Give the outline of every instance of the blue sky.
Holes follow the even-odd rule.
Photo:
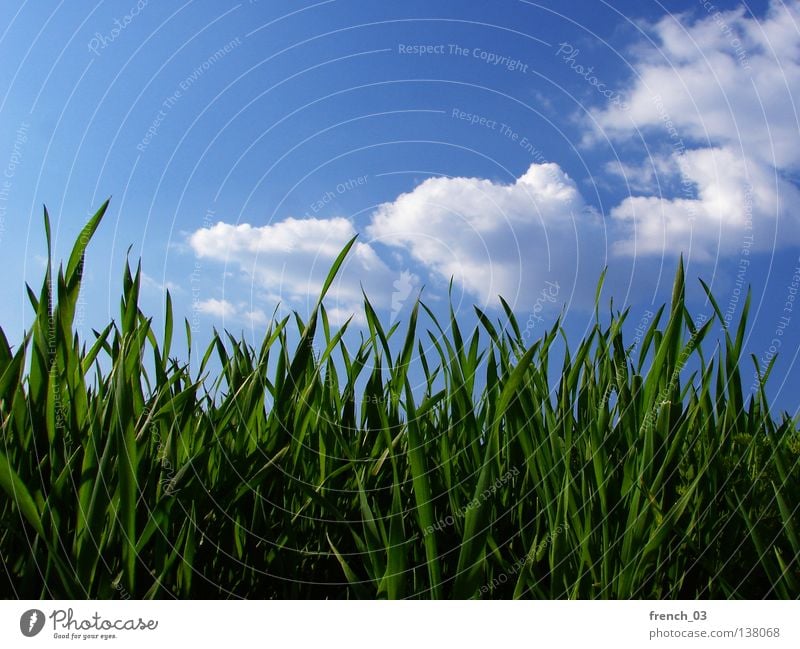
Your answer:
[[[534,338],[563,310],[568,334],[577,337],[591,325],[594,287],[602,267],[609,266],[604,299],[631,306],[631,335],[668,296],[678,256],[686,258],[695,314],[712,315],[695,278],[703,277],[735,323],[748,285],[754,289],[748,350],[762,362],[780,353],[770,393],[780,408],[797,411],[800,271],[800,118],[800,2],[788,2],[486,2],[163,2],[7,2],[0,21],[0,246],[7,277],[0,285],[0,324],[13,341],[31,324],[23,282],[40,283],[43,266],[42,203],[47,204],[54,222],[57,253],[64,255],[85,219],[110,195],[113,203],[90,251],[77,329],[84,335],[117,314],[121,273],[128,247],[145,269],[142,309],[159,316],[167,287],[200,341],[216,326],[259,339],[274,308],[306,310],[333,257],[353,234],[360,238],[327,302],[334,320],[361,319],[362,286],[387,321],[404,317],[419,289],[435,311],[445,310],[451,277],[455,307],[471,323],[473,303],[499,316],[497,294],[504,295]]]

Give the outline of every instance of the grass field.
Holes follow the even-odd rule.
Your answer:
[[[309,598],[796,598],[800,593],[800,438],[796,421],[772,414],[762,386],[754,396],[743,392],[742,376],[755,362],[742,353],[747,315],[715,345],[707,339],[721,313],[701,325],[687,311],[682,264],[675,278],[672,302],[659,310],[636,349],[621,334],[626,311],[600,316],[583,340],[567,342],[558,321],[527,345],[508,305],[501,322],[476,309],[473,331],[461,331],[453,314],[442,324],[419,302],[406,321],[385,329],[365,299],[366,332],[355,347],[329,325],[322,299],[305,322],[299,315],[271,322],[258,348],[224,334],[197,348],[188,325],[176,331],[169,295],[162,332],[139,310],[140,269],[124,272],[119,318],[88,340],[78,340],[73,329],[86,245],[102,220],[105,204],[85,227],[64,267],[49,266],[39,293],[28,289],[35,320],[24,339],[12,347],[0,331],[0,448],[2,593],[5,597],[110,598],[192,597]],[[349,250],[347,246],[332,268],[323,296]],[[222,366],[219,376],[207,376],[211,364]],[[49,222],[44,212],[51,261]]]

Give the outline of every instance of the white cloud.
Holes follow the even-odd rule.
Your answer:
[[[205,300],[198,301],[194,305],[199,312],[221,321],[226,327],[228,322],[235,324],[243,324],[253,327],[260,327],[267,324],[270,319],[262,308],[251,308],[247,302],[240,301],[235,304],[225,299],[210,298]]]
[[[664,134],[670,121],[679,138],[700,147],[724,145],[743,150],[755,161],[779,168],[800,168],[797,107],[800,102],[800,41],[798,29],[800,2],[794,1],[772,2],[766,16],[759,20],[746,16],[744,7],[708,16],[693,23],[682,16],[665,16],[652,28],[659,47],[648,51],[637,48],[629,62],[635,71],[635,83],[625,95],[631,110],[623,111],[611,105],[593,115],[610,138],[627,139],[637,129],[657,129]]]
[[[611,211],[615,242],[611,250],[627,254],[673,254],[682,251],[702,261],[737,249],[752,235],[751,248],[766,250],[800,241],[796,207],[800,192],[786,178],[800,169],[800,123],[796,109],[800,95],[800,1],[773,3],[760,21],[747,15],[743,7],[725,13],[710,9],[709,15],[693,22],[688,16],[667,16],[651,27],[659,48],[648,50],[636,47],[629,62],[635,71],[633,84],[626,94],[627,112],[610,105],[592,115],[605,135],[629,148],[641,135],[647,139],[655,153],[639,164],[611,162],[605,170],[627,181],[632,194]],[[587,138],[596,142],[600,133],[595,130]]]
[[[764,251],[799,240],[800,224],[794,207],[800,200],[800,192],[793,186],[762,165],[749,161],[728,148],[706,148],[673,156],[673,176],[680,175],[677,197],[665,198],[658,196],[632,196],[625,199],[611,211],[615,236],[614,251],[629,254],[654,254],[683,252],[699,261],[709,261],[716,256],[742,248]],[[669,176],[661,182],[671,181]]]
[[[164,293],[169,290],[171,294],[182,293],[183,291],[182,287],[173,282],[165,280],[164,282],[160,282],[143,271],[141,277],[142,287],[155,293]]]
[[[674,162],[667,157],[654,155],[648,160],[640,164],[636,164],[616,159],[607,163],[604,168],[605,173],[609,176],[609,181],[598,179],[604,185],[613,189],[620,187],[619,182],[623,182],[623,188],[630,192],[658,192],[664,180],[661,176],[675,172]]]
[[[604,240],[601,219],[588,210],[573,180],[555,163],[534,164],[519,178],[508,184],[477,178],[432,178],[376,210],[367,231],[376,241],[405,250],[420,264],[446,282],[452,277],[483,304],[497,304],[497,295],[522,308],[533,304],[545,281],[557,280],[567,291],[562,297],[567,300],[579,274],[596,277],[604,255]]]
[[[221,299],[210,298],[210,299],[200,301],[196,303],[197,310],[203,313],[221,319],[232,319],[237,313],[237,309],[231,302]]]
[[[236,270],[238,275],[255,289],[256,300],[272,309],[277,301],[287,308],[303,310],[314,304],[334,260],[356,232],[351,221],[338,217],[329,219],[302,219],[290,218],[267,225],[233,224],[222,222],[196,231],[189,236],[189,245],[198,257],[222,262]],[[391,295],[392,273],[368,243],[356,242],[328,294],[326,303],[331,321],[340,324],[352,315],[361,316],[361,285],[377,306],[387,306]],[[259,306],[251,305],[250,314],[260,320],[264,313]]]
[[[376,308],[384,310],[390,321],[413,303],[419,287],[425,282],[424,270],[444,287],[451,277],[470,295],[468,300],[496,306],[498,294],[519,308],[533,307],[544,286],[559,283],[562,302],[576,298],[576,290],[591,294],[606,251],[601,218],[587,208],[575,184],[555,163],[533,164],[521,177],[508,184],[477,178],[431,178],[391,202],[380,205],[348,257],[325,302],[330,320],[339,324],[354,314],[357,322],[363,322],[361,286]],[[316,219],[287,219],[265,226],[220,222],[192,233],[187,240],[197,256],[225,263],[256,290],[251,292],[259,297],[247,307],[222,300],[207,300],[203,309],[218,316],[245,319],[246,311],[256,309],[258,303],[274,305],[278,300],[295,309],[312,304],[335,257],[356,231],[346,218]],[[391,268],[377,255],[380,247],[395,268]],[[419,264],[410,272],[407,255]]]
[[[250,310],[246,310],[241,314],[244,320],[254,326],[261,326],[266,324],[269,322],[269,318],[263,309],[258,308]]]

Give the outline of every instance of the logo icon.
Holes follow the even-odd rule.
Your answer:
[[[43,629],[45,622],[45,616],[43,612],[37,609],[30,609],[22,614],[20,621],[20,629],[23,635],[27,637],[34,637]]]

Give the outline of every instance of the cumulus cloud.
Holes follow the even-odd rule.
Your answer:
[[[197,309],[202,313],[223,319],[228,318],[232,318],[237,312],[236,307],[228,300],[211,298],[197,302]]]
[[[326,301],[330,320],[341,323],[352,315],[363,322],[361,289],[394,320],[414,299],[422,284],[432,279],[444,288],[451,278],[466,292],[469,300],[496,307],[499,295],[519,308],[533,308],[546,286],[550,296],[557,285],[560,303],[577,298],[577,291],[590,293],[604,260],[605,236],[600,216],[587,207],[574,182],[556,163],[534,164],[510,184],[479,178],[431,177],[412,190],[380,206],[351,252]],[[253,287],[264,303],[284,302],[297,309],[313,302],[335,257],[356,231],[349,219],[290,218],[263,226],[220,222],[192,233],[187,242],[198,257],[223,263]],[[200,305],[203,312],[221,318],[244,319],[245,306],[211,298]],[[378,254],[394,260],[390,268]],[[407,256],[417,263],[412,274]]]
[[[276,301],[295,310],[313,305],[333,262],[346,244],[356,233],[352,223],[343,217],[327,219],[307,218],[302,219],[292,218],[261,226],[220,222],[192,233],[187,242],[198,257],[221,262],[235,269],[240,277],[254,288],[259,300],[272,307]],[[327,298],[331,320],[340,323],[352,315],[361,313],[361,286],[378,306],[387,305],[391,296],[392,273],[368,243],[356,242]],[[257,308],[250,308],[250,317],[264,314]],[[219,315],[225,315],[222,306],[215,303]]]
[[[728,12],[718,12],[710,2],[707,16],[693,21],[686,16],[667,16],[651,27],[659,48],[647,50],[637,46],[630,62],[635,71],[633,86],[626,92],[627,111],[610,105],[593,113],[594,122],[608,138],[629,144],[635,134],[656,141],[655,154],[639,164],[611,162],[606,170],[626,181],[632,194],[610,212],[615,241],[611,250],[626,254],[654,254],[684,252],[704,261],[739,247],[751,236],[750,248],[763,250],[800,241],[796,208],[798,188],[787,179],[800,168],[799,125],[796,107],[800,96],[800,41],[797,22],[800,17],[800,1],[785,3],[772,2],[764,18],[758,19],[746,15],[744,6]],[[588,139],[595,142],[599,133],[595,130]]]
[[[628,254],[657,254],[680,251],[699,261],[710,261],[718,254],[723,254],[744,246],[755,251],[772,250],[775,246],[797,241],[800,224],[794,207],[800,198],[797,188],[759,164],[751,163],[727,148],[688,150],[684,154],[672,156],[673,166],[663,181],[677,188],[677,196],[670,198],[649,195],[628,197],[611,211],[615,236],[612,251]],[[677,175],[678,182],[670,182]]]
[[[637,164],[616,159],[607,163],[603,168],[607,178],[596,179],[605,186],[616,190],[621,186],[630,193],[637,192],[644,192],[648,193],[657,192],[661,189],[662,175],[674,173],[675,169],[674,162],[664,156],[652,155],[649,160],[643,163]]]
[[[744,6],[728,12],[712,11],[710,15],[693,22],[682,16],[667,15],[652,27],[659,48],[646,50],[637,47],[629,62],[634,69],[634,84],[625,95],[630,110],[624,111],[612,105],[596,112],[594,117],[606,136],[620,139],[627,138],[638,129],[666,131],[670,122],[681,140],[703,146],[727,146],[744,151],[756,161],[776,167],[797,169],[800,162],[797,107],[800,102],[800,40],[798,33],[800,2],[795,1],[772,2],[766,15],[761,20],[747,16]]]
[[[246,302],[240,301],[235,304],[225,299],[211,298],[195,302],[193,306],[199,312],[221,321],[226,327],[228,323],[235,324],[243,324],[252,327],[265,325],[269,319],[264,310],[259,308],[253,308]]]
[[[567,299],[575,286],[582,286],[579,276],[596,276],[604,251],[602,220],[587,207],[574,182],[556,163],[533,164],[518,178],[508,184],[480,178],[440,177],[428,179],[409,192],[378,207],[366,232],[377,242],[407,251],[414,260],[443,280],[454,279],[483,304],[497,304],[498,294],[520,307],[530,307],[546,281],[556,281],[568,291],[561,297]]]
[[[151,276],[144,272],[142,272],[141,279],[142,287],[147,290],[157,293],[164,293],[168,291],[172,294],[181,293],[183,292],[183,288],[175,282],[169,281],[160,282]]]

